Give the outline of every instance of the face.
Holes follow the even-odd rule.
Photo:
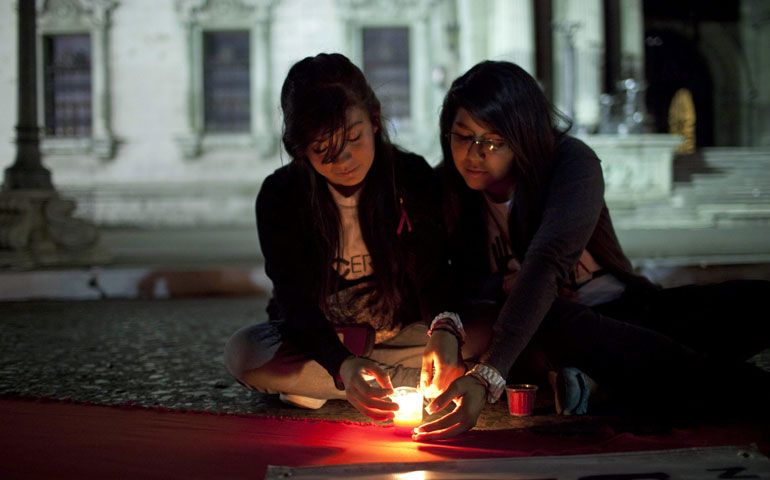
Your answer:
[[[480,124],[463,108],[459,108],[457,112],[450,131],[450,143],[454,164],[470,189],[484,191],[496,201],[500,202],[507,201],[510,197],[513,186],[513,180],[510,175],[513,162],[513,153],[501,135]],[[481,142],[475,145],[474,140]]]
[[[343,186],[354,186],[362,182],[373,163],[375,152],[375,140],[374,136],[379,128],[372,124],[367,111],[361,107],[355,107],[348,110],[346,114],[347,139],[338,138],[342,131],[333,132],[335,144],[345,141],[345,146],[340,155],[327,163],[323,162],[329,147],[329,137],[319,138],[309,144],[304,152],[315,170],[333,184]]]

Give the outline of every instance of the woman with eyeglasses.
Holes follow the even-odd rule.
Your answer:
[[[441,197],[435,173],[422,157],[401,150],[388,141],[379,101],[359,69],[341,54],[321,54],[298,61],[289,71],[280,93],[284,122],[282,142],[292,161],[265,179],[256,202],[257,227],[267,275],[273,281],[273,296],[268,305],[269,322],[242,328],[228,340],[225,350],[225,364],[233,376],[246,387],[268,393],[279,393],[283,401],[300,407],[319,408],[329,399],[346,399],[359,410],[377,421],[392,418],[397,406],[386,398],[395,386],[418,386],[422,358],[440,359],[444,375],[461,364],[457,336],[465,333],[451,320],[458,316],[450,310],[451,288],[447,286],[445,235],[441,210]]]
[[[451,263],[466,298],[479,303],[496,303],[500,307],[488,344],[477,365],[449,384],[437,385],[443,393],[428,406],[429,411],[441,410],[454,400],[457,406],[451,413],[418,429],[416,440],[448,438],[473,427],[485,403],[498,400],[508,379],[512,368],[531,347],[544,352],[550,369],[570,371],[577,376],[556,387],[568,390],[570,381],[586,382],[588,376],[647,407],[654,405],[653,392],[668,391],[665,397],[683,401],[685,391],[693,403],[707,403],[704,397],[721,398],[719,393],[704,392],[709,380],[739,381],[736,376],[769,385],[767,373],[739,363],[770,345],[769,322],[756,318],[758,303],[770,295],[769,282],[738,282],[662,290],[634,272],[617,239],[603,198],[604,186],[600,162],[593,151],[581,141],[568,135],[562,121],[531,76],[513,63],[488,61],[478,64],[454,81],[446,96],[440,118],[443,161],[439,168],[444,185],[445,213],[450,239]],[[579,392],[584,401],[588,392]]]

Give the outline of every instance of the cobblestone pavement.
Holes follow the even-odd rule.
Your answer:
[[[184,409],[297,417],[315,417],[341,420],[370,421],[344,401],[329,401],[321,410],[311,411],[287,406],[271,396],[249,391],[232,379],[223,366],[223,346],[229,335],[242,326],[265,319],[266,298],[258,297],[237,298],[198,298],[155,300],[43,301],[0,303],[0,395],[45,397],[103,404],[122,404],[132,402],[140,405]],[[590,418],[560,417],[554,414],[549,391],[538,397],[537,415],[522,420],[509,417],[504,402],[486,407],[477,426],[481,428],[505,428],[586,423]],[[770,349],[757,360],[770,371]]]

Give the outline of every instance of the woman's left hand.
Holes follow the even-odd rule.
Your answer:
[[[456,436],[474,427],[486,402],[487,393],[486,388],[478,379],[473,376],[464,375],[453,382],[448,389],[429,404],[426,409],[431,414],[444,409],[452,400],[458,405],[452,412],[437,420],[424,424],[417,428],[416,432],[411,438],[416,441],[446,439]]]
[[[445,330],[435,330],[430,337],[423,352],[420,385],[420,389],[440,393],[447,389],[452,381],[465,374],[465,369],[460,352],[459,341],[455,335]]]

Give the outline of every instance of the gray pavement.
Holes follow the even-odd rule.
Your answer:
[[[195,298],[154,300],[128,299],[65,301],[0,302],[0,395],[44,397],[102,404],[134,403],[138,405],[244,414],[261,414],[292,417],[311,417],[368,422],[368,418],[360,414],[345,401],[330,401],[321,410],[311,411],[285,405],[273,396],[247,390],[230,377],[223,364],[223,347],[229,335],[242,326],[266,319],[264,296],[234,298]],[[479,426],[483,428],[507,428],[512,423],[501,403],[486,413]]]
[[[271,396],[247,390],[230,377],[223,364],[223,346],[230,334],[242,326],[266,319],[266,297],[253,296],[232,298],[134,299],[54,301],[0,302],[0,395],[45,397],[103,404],[133,403],[148,406],[245,414],[261,414],[292,417],[310,417],[369,422],[344,400],[330,401],[321,410],[311,411],[287,406]],[[509,416],[504,401],[486,407],[476,427],[483,429],[539,427],[583,430],[596,428],[607,420],[588,417],[560,417],[554,414],[551,392],[539,392],[536,416],[520,419]],[[770,370],[770,349],[753,360]]]
[[[229,335],[240,327],[263,317],[265,299],[251,297],[207,299],[8,302],[1,304],[0,339],[0,392],[69,399],[87,402],[117,404],[131,401],[144,405],[248,413],[260,409],[260,400],[230,378],[223,365],[223,346]]]

